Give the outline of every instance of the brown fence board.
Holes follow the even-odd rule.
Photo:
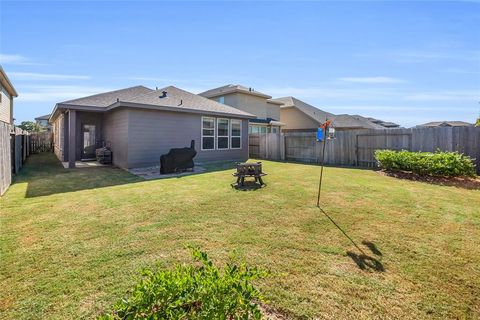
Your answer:
[[[11,127],[9,124],[0,121],[0,195],[3,195],[8,188],[11,183],[11,173],[12,169],[11,160],[11,146],[10,135]]]
[[[457,151],[474,158],[478,173],[480,173],[480,127],[445,127],[443,128],[421,128],[399,129],[365,130],[337,131],[335,139],[327,141],[325,159],[325,163],[332,165],[372,167],[376,165],[374,157],[374,151],[380,149],[423,151],[433,152],[437,150],[446,151]],[[284,159],[292,161],[298,161],[312,163],[318,163],[321,156],[322,144],[316,141],[316,132],[307,132],[292,131],[279,134],[250,134],[250,156],[255,158],[279,160]]]

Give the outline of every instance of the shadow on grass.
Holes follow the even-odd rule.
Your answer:
[[[115,186],[148,181],[140,177],[130,173],[122,169],[114,167],[93,167],[85,168],[65,169],[53,153],[42,153],[31,155],[24,166],[14,180],[14,183],[28,183],[25,197],[30,198],[62,193]],[[202,166],[207,170],[198,174],[220,171],[234,168],[236,162],[230,161],[202,163]],[[187,177],[188,175],[183,176],[174,176],[162,179],[169,179]]]
[[[385,270],[383,264],[377,259],[365,253],[365,252],[346,232],[343,228],[339,225],[328,215],[326,211],[319,207],[320,211],[336,226],[355,247],[360,253],[360,254],[355,253],[351,251],[347,251],[346,253],[355,263],[361,270],[365,270],[369,269],[380,272],[384,272]],[[375,244],[369,241],[363,240],[362,244],[366,246],[373,254],[381,257],[382,254]]]
[[[31,155],[18,175],[14,178],[14,183],[27,183],[27,189],[25,195],[27,198],[45,196],[55,194],[107,187],[146,181],[121,169],[113,167],[99,167],[85,168],[65,169],[53,153],[40,153]]]
[[[245,181],[243,186],[236,183],[231,184],[232,188],[233,188],[240,191],[255,191],[260,189],[266,187],[266,185],[259,185],[261,184],[254,181]]]
[[[366,255],[362,254],[359,255],[353,252],[349,251],[347,251],[347,255],[352,259],[361,270],[365,270],[369,269],[380,272],[384,272],[385,270],[381,262],[374,258]]]

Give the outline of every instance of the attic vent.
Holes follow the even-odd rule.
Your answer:
[[[159,98],[163,98],[167,97],[167,91],[162,91],[162,95],[160,96],[159,97]]]

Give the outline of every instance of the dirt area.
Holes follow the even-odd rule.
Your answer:
[[[379,174],[397,178],[429,183],[432,184],[448,186],[452,186],[460,188],[475,190],[480,190],[480,178],[462,177],[454,177],[432,176],[425,176],[416,174],[411,172],[401,171],[394,171],[396,172],[381,170],[376,172],[380,173]]]
[[[160,174],[160,166],[152,166],[154,167],[136,168],[127,170],[133,174],[148,180],[155,179],[178,177],[201,173],[207,170],[202,167],[196,166],[191,170],[178,173],[164,174]]]

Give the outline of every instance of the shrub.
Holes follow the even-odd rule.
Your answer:
[[[257,278],[266,276],[266,272],[248,266],[244,263],[238,264],[233,261],[227,262],[221,271],[208,258],[207,254],[195,248],[189,248],[196,263],[189,265],[179,265],[173,270],[167,270],[155,272],[149,269],[144,271],[143,277],[134,287],[129,296],[114,304],[114,312],[103,315],[98,318],[103,320],[124,319],[258,319],[262,317],[257,301],[261,300],[261,296],[258,290],[252,285],[251,281]]]
[[[379,165],[382,169],[394,171],[402,170],[403,171],[410,171],[414,173],[422,175],[443,176],[468,176],[472,177],[476,176],[475,171],[475,166],[471,158],[457,152],[442,152],[438,151],[434,153],[428,152],[418,152],[383,150],[375,150],[375,157]]]

